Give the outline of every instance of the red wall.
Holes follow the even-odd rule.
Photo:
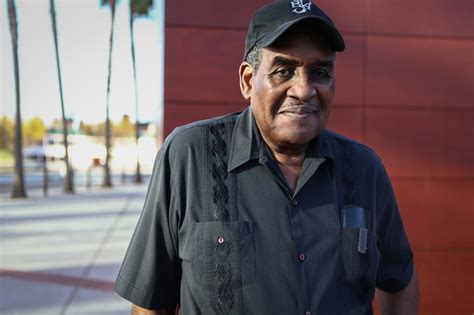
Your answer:
[[[474,1],[470,0],[376,0],[322,0],[317,3],[330,15],[343,33],[347,49],[337,57],[337,94],[329,128],[366,143],[376,150],[383,159],[392,178],[404,220],[414,251],[421,284],[421,314],[471,314],[474,310],[474,139]],[[172,0],[166,2],[165,55],[165,109],[164,129],[166,135],[176,126],[196,120],[240,110],[247,106],[240,94],[238,83],[238,67],[242,58],[246,29],[254,10],[269,1]]]

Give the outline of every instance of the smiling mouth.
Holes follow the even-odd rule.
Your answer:
[[[319,111],[318,109],[314,107],[302,106],[291,106],[293,107],[288,107],[280,110],[279,113],[282,114],[287,114],[297,116],[301,116],[316,115],[320,112]]]

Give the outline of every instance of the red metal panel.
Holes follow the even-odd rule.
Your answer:
[[[436,111],[389,109],[367,109],[367,143],[373,147],[383,158],[387,167],[393,176],[400,176],[411,177],[416,176],[474,178],[474,169],[473,165],[474,157],[474,124],[474,111],[460,111],[442,110]]]
[[[332,20],[340,31],[347,32],[364,32],[365,0],[318,0],[320,1],[313,1],[330,16]]]
[[[339,107],[338,104],[334,104],[327,127],[327,128],[352,139],[361,142],[363,138],[362,122],[363,116],[363,111],[360,106],[354,107]]]
[[[167,44],[165,58],[165,98],[173,100],[188,100],[197,101],[201,100],[220,101],[241,101],[242,97],[239,89],[238,68],[242,60],[245,33],[236,31],[211,30],[178,28],[168,27],[166,31]],[[363,100],[363,38],[359,36],[346,36],[347,51],[338,55],[337,59],[336,74],[337,85],[336,102],[346,104],[361,104]]]
[[[474,179],[465,181],[396,180],[392,180],[405,225],[412,247],[425,250],[455,249],[474,248],[473,228],[474,224]]]
[[[167,25],[192,25],[196,26],[233,28],[246,30],[253,15],[256,10],[266,4],[271,2],[271,0],[250,0],[232,1],[212,0],[188,1],[190,0],[174,0],[166,3],[166,21]],[[322,0],[317,2],[320,7],[329,15],[340,30],[361,32],[363,30],[364,8],[364,0]]]
[[[190,25],[210,27],[218,27],[246,29],[255,11],[260,7],[269,2],[268,0],[243,0],[237,1],[205,0],[193,1],[185,0],[175,0],[166,2],[166,23],[173,25]]]
[[[232,31],[176,28],[168,27],[166,31],[165,66],[165,99],[170,100],[198,101],[243,102],[239,87],[238,69],[243,57],[245,34],[239,31]]]
[[[219,106],[215,104],[211,105],[206,104],[205,102],[192,104],[184,103],[174,103],[168,102],[165,107],[165,114],[166,118],[164,128],[165,138],[175,127],[190,123],[195,121],[219,116],[241,111],[246,108],[247,104],[244,102],[232,104],[223,104]]]
[[[471,295],[474,291],[474,272],[472,266],[474,266],[474,252],[471,248],[463,251],[450,250],[440,251],[415,252],[415,259],[419,275],[421,292],[421,303],[420,314],[425,315],[466,314],[472,314],[474,307],[474,300]]]
[[[474,107],[474,91],[473,87],[474,77],[474,41],[463,41],[424,39],[390,38],[376,37],[372,36],[368,38],[367,97],[368,104],[381,105],[412,106],[461,106]]]
[[[346,51],[337,54],[336,63],[336,70],[335,74],[336,82],[336,95],[335,102],[343,104],[363,104],[364,100],[364,82],[363,84],[364,73],[363,52],[364,40],[362,36],[353,36],[345,36],[346,47]]]
[[[389,0],[369,0],[369,16],[368,21],[369,31],[376,32],[403,34],[435,35],[448,36],[474,36],[474,1],[470,0],[457,0],[454,2],[451,0],[423,0],[411,1]]]
[[[449,0],[400,1],[396,0],[321,0],[317,3],[327,12],[342,31],[347,45],[346,53],[338,54],[336,71],[337,83],[336,102],[327,127],[361,142],[366,127],[366,142],[381,155],[391,175],[404,220],[415,254],[421,285],[421,314],[470,314],[474,309],[474,301],[471,297],[474,287],[474,260],[472,228],[473,224],[474,158],[474,110],[474,90],[471,85],[474,81],[473,0],[458,0],[455,5]],[[240,94],[238,82],[238,67],[242,58],[246,28],[254,11],[269,0],[249,0],[225,2],[216,0],[191,1],[187,0],[175,0],[166,2],[165,135],[176,126],[202,119],[242,110],[247,104]],[[370,34],[366,46],[363,35],[365,24]]]

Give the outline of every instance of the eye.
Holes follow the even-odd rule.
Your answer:
[[[312,77],[319,78],[330,78],[331,76],[328,71],[327,71],[323,69],[316,69],[312,71]]]
[[[290,68],[279,68],[272,73],[272,77],[279,79],[288,79],[292,77],[294,73],[294,70]]]
[[[319,68],[312,70],[310,74],[312,80],[319,82],[329,82],[332,78],[332,73],[327,70],[323,68]]]

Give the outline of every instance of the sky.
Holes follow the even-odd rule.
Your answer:
[[[98,0],[56,0],[56,11],[58,30],[58,38],[66,116],[73,119],[77,125],[81,120],[88,123],[105,121],[108,54],[108,47],[110,32],[110,7],[101,8]],[[39,115],[48,125],[53,119],[62,117],[51,21],[49,13],[49,0],[16,0],[18,21],[21,107],[22,120],[27,120]],[[141,18],[135,20],[135,46],[137,66],[139,110],[139,121],[158,121],[161,110],[163,88],[162,83],[163,28],[162,17],[163,0],[154,0],[154,7],[149,19]],[[120,0],[116,10],[112,71],[110,105],[110,115],[112,120],[117,121],[127,114],[135,121],[135,103],[128,17],[128,0]],[[0,8],[0,116],[5,115],[13,118],[15,114],[15,89],[11,40],[9,29],[7,11],[7,1],[1,1]]]

